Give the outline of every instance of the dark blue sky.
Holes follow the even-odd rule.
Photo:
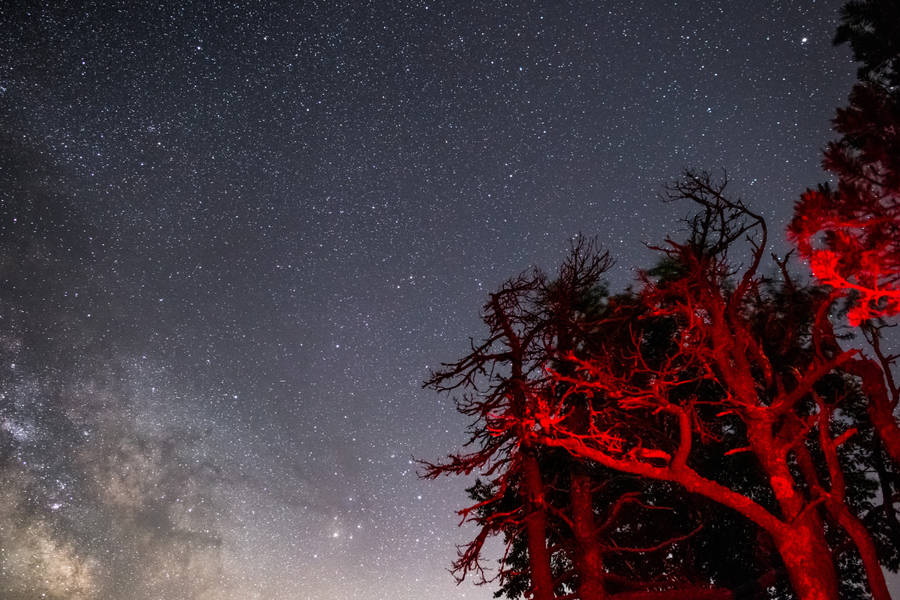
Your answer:
[[[0,244],[0,372],[4,382],[0,405],[0,516],[9,530],[0,553],[0,589],[10,598],[215,598],[224,600],[490,598],[490,590],[455,585],[446,568],[469,532],[455,529],[465,481],[419,482],[410,457],[438,458],[465,440],[451,400],[419,389],[429,367],[457,357],[480,332],[479,311],[488,291],[531,264],[553,269],[574,234],[596,235],[617,260],[612,283],[618,289],[655,259],[644,246],[677,234],[683,207],[658,202],[661,186],[687,168],[726,169],[736,192],[767,217],[778,241],[798,193],[825,178],[818,166],[835,108],[844,102],[855,74],[848,50],[830,45],[841,0],[793,2],[166,2],[152,5],[90,1],[70,8],[7,6],[0,8]]]

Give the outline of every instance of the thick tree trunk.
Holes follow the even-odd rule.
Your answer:
[[[796,489],[786,463],[776,459],[768,463],[771,485],[781,508],[785,523],[773,537],[777,549],[781,557],[798,600],[838,600],[838,580],[830,549],[825,538],[823,523],[815,508],[810,508]]]
[[[784,563],[793,588],[799,600],[838,600],[838,580],[831,553],[824,536],[824,530],[822,521],[815,509],[808,509],[797,517],[795,513],[786,514],[785,519],[788,523],[783,527],[783,531],[775,536],[775,544]]]
[[[547,520],[544,508],[544,487],[538,463],[536,458],[529,449],[525,449],[523,459],[524,480],[522,490],[523,499],[527,513],[525,521],[532,586],[533,600],[553,600],[554,596],[553,579],[550,564],[550,554],[546,546],[547,532]]]
[[[798,600],[838,600],[838,591],[837,578],[828,547],[825,543],[818,520],[803,517],[790,526],[786,526],[783,533],[774,537],[775,544],[784,563],[793,589]]]
[[[782,443],[776,441],[768,420],[748,423],[748,437],[755,455],[766,474],[782,514],[783,525],[775,531],[770,530],[798,600],[838,600],[838,579],[831,552],[824,535],[824,525],[816,509],[809,506],[802,494],[796,489],[794,479],[788,466]],[[785,435],[792,435],[793,431],[784,431]]]
[[[823,523],[814,508],[785,525],[782,533],[775,537],[775,544],[784,563],[793,588],[799,600],[838,600],[838,580],[830,549],[824,536]]]
[[[592,480],[580,465],[576,465],[572,474],[570,496],[572,507],[572,519],[576,546],[575,564],[579,579],[578,592],[579,600],[602,600],[608,597],[604,588],[603,571],[603,555],[599,542],[593,507]]]
[[[573,463],[570,486],[570,494],[572,525],[576,544],[574,562],[578,577],[578,599],[583,600],[602,600],[607,598],[603,576],[603,551],[599,542],[593,503],[593,482],[581,460],[572,458]],[[585,397],[573,396],[572,429],[581,434],[587,431],[589,419]]]

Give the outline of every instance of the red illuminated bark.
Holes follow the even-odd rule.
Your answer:
[[[685,587],[670,590],[627,592],[614,595],[615,600],[682,600],[686,599],[697,600],[732,600],[736,597],[732,591],[722,588],[690,587]]]
[[[537,600],[552,600],[554,596],[553,578],[550,566],[550,554],[546,546],[547,530],[547,517],[543,507],[543,500],[544,488],[537,460],[527,449],[523,461],[524,478],[523,493],[527,513],[525,517],[525,521],[528,543],[530,570],[532,582],[532,599]]]
[[[492,295],[491,307],[504,335],[504,340],[509,349],[508,361],[511,367],[511,413],[514,419],[515,435],[521,448],[523,469],[523,474],[521,491],[525,508],[525,525],[528,544],[533,600],[552,600],[554,596],[553,578],[550,563],[550,553],[547,548],[547,519],[544,500],[545,490],[539,465],[535,456],[530,432],[526,427],[528,414],[533,412],[529,406],[528,382],[524,371],[525,353],[519,334],[513,329],[506,307],[502,304],[500,295]]]
[[[580,461],[555,459],[540,448],[542,405],[563,409],[567,426],[586,434],[590,425],[589,397],[571,393],[548,379],[544,367],[551,362],[566,370],[565,356],[593,344],[588,317],[604,304],[595,288],[609,264],[607,254],[595,251],[591,244],[578,243],[561,269],[558,279],[549,282],[537,272],[508,282],[485,306],[485,321],[491,330],[488,339],[460,361],[435,374],[428,383],[441,390],[465,389],[477,391],[465,397],[459,406],[463,412],[476,418],[472,439],[476,447],[472,453],[453,456],[447,464],[426,465],[425,477],[479,471],[493,479],[479,491],[479,503],[460,512],[465,519],[481,527],[476,539],[460,549],[460,556],[454,567],[459,579],[473,571],[487,581],[479,563],[484,543],[492,535],[503,533],[510,544],[521,543],[527,550],[527,580],[532,598],[552,598],[556,590],[566,588],[574,592],[560,597],[584,600],[603,600],[620,596],[607,591],[605,556],[608,552],[654,552],[691,535],[677,535],[648,549],[623,547],[608,540],[621,518],[620,508],[635,498],[629,494],[615,502],[599,526],[594,491],[598,481]],[[674,582],[634,581],[625,597],[676,598],[683,593],[719,598],[730,597],[729,591],[700,585],[680,588]],[[574,570],[554,572],[552,565],[556,553],[565,552]],[[564,468],[566,473],[557,479],[540,465],[547,460]],[[504,564],[498,576],[521,578]],[[551,531],[551,527],[563,528],[567,531]]]
[[[868,81],[854,86],[848,108],[839,109],[834,124],[842,138],[829,144],[824,154],[824,167],[838,177],[837,189],[825,186],[806,192],[796,206],[788,234],[818,280],[834,289],[832,297],[824,303],[815,324],[816,351],[820,356],[839,352],[840,346],[826,312],[837,297],[844,294],[849,303],[848,321],[852,325],[859,325],[876,358],[856,353],[841,368],[858,377],[867,400],[868,417],[883,448],[896,466],[900,466],[900,426],[895,415],[900,393],[893,379],[892,367],[897,356],[886,356],[880,348],[880,329],[875,320],[896,316],[900,310],[900,99],[877,81]],[[837,462],[835,447],[826,436],[821,438],[821,447],[828,461],[830,488],[826,493],[817,481],[811,481],[830,516],[847,534],[859,553],[873,598],[884,600],[890,598],[872,535],[846,504],[843,477]],[[889,522],[896,522],[892,501],[883,505],[889,516]],[[885,490],[890,490],[882,468],[878,475]],[[827,423],[819,423],[820,437],[827,429]],[[808,473],[814,469],[807,464],[804,470]],[[873,451],[880,462],[879,448]]]
[[[881,347],[880,327],[866,321],[861,327],[863,333],[875,357],[871,358],[863,355],[856,351],[850,351],[853,357],[845,362],[843,368],[859,378],[863,390],[868,400],[867,411],[871,422],[886,452],[896,465],[900,467],[900,426],[894,414],[900,402],[900,388],[893,377],[893,366],[900,355],[886,355]],[[833,352],[840,351],[840,346],[832,324],[826,317],[825,312],[829,307],[835,295],[822,305],[815,323],[814,335],[817,341],[817,352],[823,353],[826,346]]]
[[[870,590],[874,600],[891,600],[891,596],[881,567],[874,541],[862,521],[854,515],[846,503],[846,486],[844,474],[839,463],[837,449],[843,442],[856,433],[852,428],[833,440],[829,432],[832,409],[817,397],[819,409],[819,440],[826,462],[830,487],[828,491],[824,491],[814,474],[813,462],[805,447],[798,452],[798,460],[802,469],[807,472],[806,479],[824,502],[826,508],[833,518],[848,535],[859,552],[866,574]]]
[[[886,451],[896,465],[900,465],[900,428],[894,416],[894,412],[897,406],[898,394],[896,389],[889,389],[885,379],[892,383],[889,364],[886,369],[871,359],[865,358],[859,358],[852,361],[846,369],[859,376],[864,390],[869,400],[868,413],[872,423]]]
[[[801,255],[808,259],[813,273],[821,282],[855,296],[848,316],[852,325],[858,325],[871,319],[894,316],[900,311],[900,105],[881,87],[873,83],[854,86],[850,107],[838,111],[834,128],[845,137],[828,145],[824,162],[827,169],[839,177],[837,190],[825,187],[807,191],[795,208],[795,215],[788,230]],[[891,372],[868,360],[856,360],[851,368],[862,380],[870,399],[870,417],[894,462],[900,465],[900,429],[893,414],[897,399],[889,398],[882,379]]]
[[[824,455],[830,489],[826,491],[816,471],[813,459],[805,446],[799,446],[796,450],[796,456],[806,483],[821,501],[833,520],[845,531],[856,548],[865,570],[870,592],[875,600],[890,600],[891,596],[886,583],[875,544],[871,534],[860,519],[850,509],[846,502],[847,490],[844,474],[839,462],[837,448],[856,433],[856,429],[849,429],[835,439],[831,438],[830,427],[833,408],[825,403],[819,396],[814,394],[818,409],[818,423],[819,447]],[[888,372],[887,381],[891,387],[893,400],[896,404],[897,391],[889,374],[889,359],[881,352],[876,331],[869,324],[863,328],[871,334],[870,340],[882,364],[877,364],[872,360],[855,356],[844,362],[843,371],[859,376],[868,401],[868,412],[873,421],[873,408],[888,404],[888,389],[880,367],[885,366]],[[814,348],[819,357],[830,353],[839,352],[839,346],[831,324],[825,317],[835,294],[821,302],[813,328]],[[896,423],[891,418],[886,424],[896,430]],[[876,435],[882,434],[876,424]]]
[[[808,261],[814,277],[834,290],[831,298],[823,304],[813,330],[816,353],[820,358],[840,354],[840,345],[826,313],[837,298],[843,296],[849,308],[847,315],[850,326],[859,326],[876,358],[855,351],[841,368],[858,378],[866,398],[866,412],[880,444],[897,468],[900,464],[900,425],[895,414],[900,394],[891,372],[898,356],[885,356],[880,347],[881,320],[900,315],[900,92],[896,86],[898,60],[896,37],[898,4],[890,1],[868,0],[845,4],[835,43],[851,42],[855,57],[863,63],[859,71],[860,82],[852,88],[848,107],[838,109],[833,128],[841,137],[827,146],[822,165],[838,179],[836,187],[825,185],[802,194],[787,232],[802,257]],[[838,440],[831,440],[827,417],[832,410],[819,399],[819,442],[828,467],[829,489],[818,480],[810,457],[799,451],[798,457],[804,476],[833,521],[845,531],[860,555],[874,599],[890,599],[872,535],[845,502],[846,486],[837,455]],[[877,440],[872,455],[886,501],[882,506],[888,516],[887,524],[897,523],[886,469]]]
[[[835,130],[843,136],[840,140],[830,143],[824,154],[824,167],[839,178],[836,190],[826,186],[806,192],[798,203],[788,233],[802,256],[808,260],[814,275],[823,283],[854,295],[849,318],[854,325],[873,318],[896,315],[900,309],[900,102],[884,87],[872,81],[854,86],[848,108],[840,109],[835,120]]]
[[[809,504],[798,490],[787,463],[787,455],[783,449],[784,441],[776,441],[771,434],[772,424],[764,421],[750,424],[748,435],[757,457],[768,477],[782,514],[781,524],[777,529],[769,531],[784,562],[793,588],[799,598],[837,599],[837,576],[832,562],[831,553],[825,538],[822,520],[813,505]]]
[[[874,541],[862,521],[852,514],[847,506],[834,500],[829,500],[828,508],[839,524],[849,536],[859,552],[865,571],[870,591],[874,600],[891,600],[892,597],[888,588]]]
[[[867,76],[852,89],[848,106],[837,111],[833,129],[842,137],[830,143],[824,153],[823,166],[839,179],[836,188],[824,186],[806,192],[796,205],[788,234],[818,280],[845,295],[849,302],[848,318],[851,325],[860,325],[871,334],[868,341],[877,343],[877,332],[872,335],[872,320],[893,317],[900,313],[900,93],[887,82],[898,75],[891,68],[898,59],[889,39],[879,39],[874,33],[884,26],[888,30],[896,24],[866,21],[880,10],[897,11],[889,2],[873,2],[869,8],[881,7],[871,14],[859,4],[846,8],[837,41],[850,41],[855,53],[866,58],[881,57],[877,64],[867,64],[859,71]],[[869,416],[886,450],[896,465],[900,465],[900,427],[894,414],[898,393],[891,380],[893,359],[877,354],[879,362],[863,357],[855,359],[847,368],[860,378],[869,399]],[[831,324],[821,323],[829,332]]]
[[[862,370],[880,365],[840,348],[833,333],[818,322],[810,324],[820,293],[812,292],[796,305],[775,293],[793,286],[782,263],[783,286],[766,283],[757,274],[766,244],[763,219],[723,195],[724,187],[704,175],[691,175],[673,190],[703,207],[685,244],[670,243],[665,250],[669,274],[644,276],[640,291],[613,298],[604,296],[596,313],[576,304],[584,290],[561,269],[559,281],[549,282],[538,272],[507,282],[484,307],[490,336],[467,356],[434,375],[428,384],[440,390],[468,390],[459,403],[460,411],[475,418],[472,435],[473,452],[452,456],[447,464],[426,466],[426,476],[478,472],[491,479],[475,495],[479,503],[460,512],[481,529],[474,540],[462,548],[454,569],[460,578],[473,570],[486,580],[478,562],[487,537],[504,534],[513,562],[501,561],[501,591],[513,595],[527,593],[537,600],[651,600],[683,597],[731,598],[732,591],[712,587],[709,566],[690,563],[690,547],[701,548],[716,536],[690,539],[704,526],[701,517],[695,530],[665,529],[666,541],[621,535],[613,523],[633,524],[636,516],[620,509],[634,498],[635,492],[597,492],[598,465],[641,479],[668,481],[741,514],[769,536],[746,538],[758,545],[759,567],[772,569],[776,550],[798,600],[836,600],[839,586],[834,562],[858,551],[875,600],[887,600],[874,540],[847,501],[837,450],[849,435],[832,438],[832,407],[840,404],[844,388],[824,383],[831,405],[820,403],[816,391],[825,378],[846,382],[860,408],[861,397],[847,373],[869,380]],[[668,545],[678,557],[642,571],[622,566],[628,553],[649,558]],[[750,240],[750,266],[740,272],[727,259],[729,248],[745,237]],[[734,453],[742,453],[748,478],[731,478],[725,473]],[[897,396],[892,380],[881,378],[881,395],[888,403]],[[817,317],[825,322],[831,299],[824,298]],[[556,448],[574,457],[566,463]],[[720,440],[723,426],[732,430]],[[633,578],[625,585],[622,572]]]
[[[789,467],[789,457],[803,441],[794,424],[813,427],[812,416],[798,409],[799,403],[808,398],[818,380],[851,358],[848,352],[825,358],[813,355],[805,364],[784,366],[772,361],[755,335],[751,323],[761,294],[756,274],[765,246],[765,222],[741,204],[724,198],[724,184],[715,184],[708,176],[690,174],[672,190],[674,195],[693,200],[704,209],[692,223],[692,239],[685,245],[671,243],[666,256],[683,271],[678,277],[659,283],[646,280],[640,296],[648,320],[664,318],[680,323],[674,351],[662,360],[643,355],[641,325],[630,320],[634,339],[629,349],[607,348],[587,360],[571,357],[578,370],[573,376],[558,372],[554,375],[578,393],[593,393],[616,400],[618,412],[649,415],[668,415],[678,434],[674,447],[652,447],[651,441],[617,434],[614,417],[596,410],[592,416],[593,429],[586,435],[573,430],[553,410],[542,416],[545,432],[540,441],[608,467],[643,477],[671,481],[745,515],[771,535],[797,596],[803,600],[831,600],[837,598],[837,576],[817,505],[804,497]],[[710,425],[699,420],[697,400],[686,391],[704,382],[715,383],[721,391],[721,414],[736,414],[746,426],[747,448],[768,480],[779,509],[775,514],[744,495],[700,475],[689,466],[693,439]],[[725,257],[731,244],[755,231],[761,239],[751,242],[752,262],[733,287],[726,284],[731,270]]]
[[[561,447],[578,456],[593,460],[607,467],[643,477],[675,482],[683,486],[686,490],[708,498],[738,512],[753,521],[771,535],[784,562],[793,587],[799,598],[803,600],[837,600],[837,583],[829,552],[817,519],[805,516],[792,522],[780,519],[749,498],[700,475],[685,465],[673,464],[667,467],[657,467],[634,461],[617,459],[583,441],[561,437],[549,437],[542,440],[547,446]]]
[[[603,551],[599,542],[599,534],[594,514],[592,489],[594,484],[582,466],[578,466],[572,476],[570,496],[572,505],[572,522],[576,545],[575,566],[579,576],[578,595],[581,600],[601,600],[608,597],[605,589],[603,575]]]
[[[584,337],[583,327],[585,318],[597,318],[576,309],[576,304],[589,302],[601,275],[610,265],[607,254],[598,254],[591,244],[582,241],[572,248],[572,252],[561,268],[557,279],[544,288],[542,301],[546,308],[548,325],[544,341],[548,356],[556,359],[563,372],[569,368],[563,359],[576,349],[576,340]],[[580,600],[603,600],[609,597],[604,584],[604,553],[594,511],[593,482],[584,465],[576,463],[571,466],[569,495],[571,515],[570,523],[575,540],[573,562],[578,576],[577,595]],[[589,416],[585,398],[577,395],[567,395],[571,413],[570,424],[575,431],[583,432],[587,430]],[[558,395],[563,392],[557,388],[547,391]],[[560,398],[550,400],[558,403]]]
[[[550,553],[547,547],[547,516],[545,510],[545,489],[539,465],[530,440],[520,433],[523,478],[520,491],[524,507],[524,522],[528,547],[529,571],[532,584],[532,599],[537,600],[553,600],[554,590]],[[525,394],[520,391],[514,403],[514,415],[520,423],[525,421]],[[514,366],[513,370],[515,378],[518,369]]]

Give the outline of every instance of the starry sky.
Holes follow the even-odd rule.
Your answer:
[[[488,599],[490,589],[455,584],[446,569],[471,530],[456,528],[466,481],[418,481],[413,458],[437,459],[460,446],[465,423],[450,399],[419,388],[430,368],[464,354],[469,337],[483,333],[478,314],[489,290],[533,264],[553,270],[575,234],[596,235],[618,261],[609,278],[615,290],[654,260],[644,245],[678,233],[685,207],[659,203],[660,187],[688,167],[728,171],[732,190],[769,219],[779,249],[792,204],[804,188],[826,178],[818,164],[835,108],[844,103],[856,73],[848,49],[830,45],[842,0],[723,2],[692,0],[510,2],[457,0],[209,2],[0,4],[0,595],[8,599],[339,600]]]

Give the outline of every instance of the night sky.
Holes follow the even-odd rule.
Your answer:
[[[575,234],[596,235],[618,261],[610,283],[619,290],[654,257],[643,245],[676,235],[687,206],[659,203],[660,187],[688,167],[728,171],[732,189],[767,218],[780,249],[791,205],[805,187],[826,179],[818,164],[836,106],[844,104],[856,71],[848,49],[830,45],[842,0],[703,2],[698,0],[589,2],[221,2],[134,4],[130,2],[72,2],[68,8],[0,4],[0,596],[7,599],[126,600],[398,600],[490,598],[491,589],[456,585],[446,569],[472,531],[458,528],[454,511],[465,503],[465,480],[419,481],[413,458],[438,459],[466,439],[452,400],[419,388],[430,368],[464,354],[470,336],[484,333],[478,315],[489,290],[533,264],[553,270]]]

